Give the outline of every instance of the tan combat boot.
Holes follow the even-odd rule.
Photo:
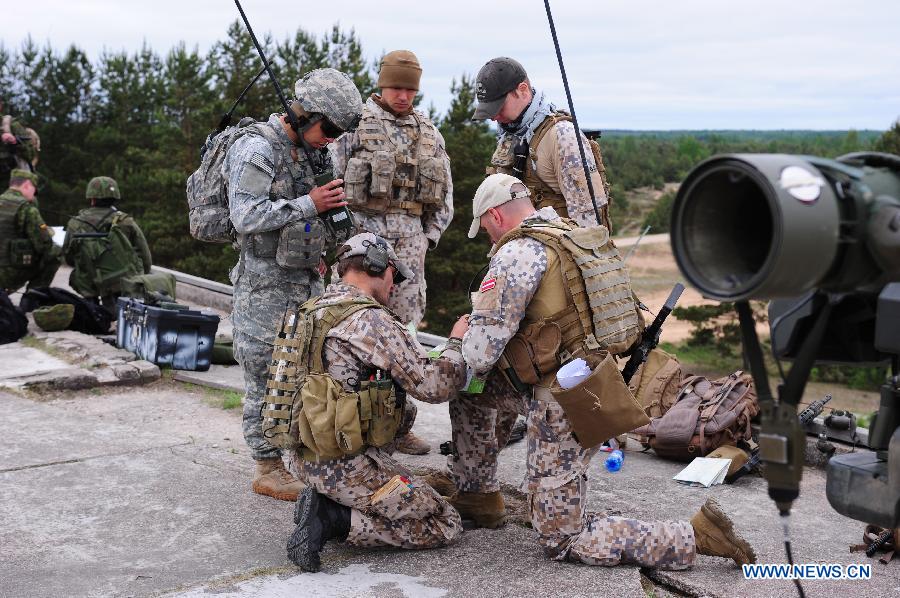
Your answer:
[[[401,437],[396,438],[395,450],[398,452],[411,455],[423,455],[428,453],[431,449],[430,444],[424,440],[420,438],[411,431]]]
[[[279,500],[290,501],[296,501],[298,494],[305,488],[306,484],[295,478],[286,470],[280,457],[276,457],[257,461],[255,476],[252,485],[253,491],[259,494],[273,497]]]
[[[462,518],[473,521],[477,527],[495,529],[503,526],[506,522],[506,511],[502,495],[499,491],[483,493],[458,491],[449,501],[454,508],[459,512]]]
[[[444,497],[451,497],[456,493],[457,489],[455,483],[447,473],[438,471],[437,471],[421,476],[422,480]]]
[[[709,498],[706,502],[690,521],[695,533],[696,550],[700,554],[733,559],[738,565],[756,563],[756,555],[749,543],[734,531],[732,521],[723,511],[715,499]]]

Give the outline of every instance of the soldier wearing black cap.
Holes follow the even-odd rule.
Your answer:
[[[548,101],[544,94],[533,87],[523,66],[512,58],[501,57],[490,60],[482,67],[476,78],[476,96],[478,101],[473,120],[495,120],[500,128],[497,147],[486,174],[503,173],[515,176],[526,184],[537,208],[552,207],[562,216],[574,219],[580,226],[594,226],[598,224],[578,147],[575,129],[570,116]],[[588,167],[602,224],[608,226],[608,185],[598,146],[588,141],[582,134]]]

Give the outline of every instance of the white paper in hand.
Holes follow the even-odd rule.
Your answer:
[[[577,358],[561,367],[557,374],[557,379],[560,385],[564,389],[569,389],[580,383],[590,375],[592,371],[586,362],[582,358]]]
[[[707,487],[723,483],[731,463],[731,459],[719,458],[709,458],[699,457],[694,459],[691,463],[675,476],[673,479],[682,483],[693,485],[701,485]]]

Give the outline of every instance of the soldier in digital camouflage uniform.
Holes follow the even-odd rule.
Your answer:
[[[424,315],[426,300],[424,266],[426,251],[435,248],[453,217],[452,183],[449,158],[446,152],[443,137],[425,113],[412,107],[422,72],[416,56],[410,51],[398,50],[386,54],[381,63],[378,82],[381,94],[374,94],[366,101],[360,126],[354,133],[343,136],[331,147],[336,176],[344,177],[348,203],[353,211],[360,231],[372,232],[388,240],[398,255],[413,271],[414,277],[393,289],[388,306],[405,323],[420,324]]]
[[[293,131],[286,114],[272,114],[267,121],[248,126],[228,150],[222,167],[227,181],[230,216],[240,247],[240,259],[229,275],[234,287],[233,313],[235,357],[243,368],[246,391],[243,413],[243,432],[257,466],[252,486],[255,492],[291,502],[304,485],[285,470],[279,450],[262,437],[260,411],[276,328],[288,303],[302,301],[323,291],[324,264],[320,257],[325,245],[325,227],[318,215],[345,204],[340,179],[316,188],[313,177],[331,168],[326,146],[343,133],[355,127],[361,114],[362,98],[348,75],[332,69],[317,69],[295,83],[295,100],[290,107],[299,120],[299,131]]]
[[[751,547],[731,530],[731,522],[711,499],[691,521],[651,522],[586,512],[585,504],[588,464],[598,449],[585,450],[577,441],[565,412],[548,390],[558,365],[539,378],[526,395],[518,395],[494,367],[503,356],[512,359],[506,352],[508,342],[530,322],[555,321],[567,310],[560,256],[548,244],[520,234],[525,226],[574,228],[574,222],[562,220],[551,207],[535,210],[526,187],[510,175],[496,174],[487,178],[476,192],[469,238],[475,238],[480,228],[486,230],[494,245],[489,268],[479,291],[473,294],[473,309],[462,345],[464,358],[476,376],[489,378],[485,393],[460,397],[449,404],[456,454],[450,458],[451,473],[460,491],[451,500],[463,516],[489,528],[502,525],[505,515],[496,475],[499,446],[494,429],[498,414],[513,412],[527,416],[527,474],[523,489],[528,493],[532,525],[548,557],[596,565],[637,564],[642,566],[678,569],[693,565],[696,553],[732,558],[740,564],[756,560]],[[583,327],[564,329],[560,349],[586,346]],[[624,331],[635,325],[633,301],[617,320]],[[629,288],[628,278],[615,273],[609,280]],[[590,293],[590,300],[623,300],[619,297]]]
[[[53,243],[53,231],[44,221],[35,202],[38,180],[35,174],[27,170],[13,169],[10,176],[9,187],[0,197],[0,287],[10,293],[27,283],[29,288],[49,287],[60,264],[60,248]]]
[[[514,175],[526,184],[537,207],[553,207],[561,216],[570,218],[582,226],[596,226],[598,222],[588,187],[571,117],[548,100],[543,93],[533,88],[525,70],[520,63],[511,58],[501,57],[491,60],[484,65],[476,77],[476,96],[478,101],[473,120],[494,120],[499,124],[498,145],[486,173],[502,173]],[[589,142],[582,133],[582,139],[598,210],[603,224],[609,228],[608,211],[608,187],[602,160],[596,161]],[[523,172],[515,172],[516,154],[527,155]]]
[[[453,218],[453,202],[450,164],[442,135],[423,112],[412,107],[419,86],[422,70],[415,53],[398,49],[385,55],[381,63],[378,82],[381,94],[374,94],[366,101],[360,125],[355,132],[342,136],[331,147],[336,176],[344,178],[348,203],[354,212],[358,230],[377,234],[386,239],[399,256],[413,270],[413,277],[393,288],[387,305],[404,322],[418,326],[423,319],[426,303],[425,261],[427,251],[435,248]],[[398,441],[397,451],[409,454],[426,454],[431,448],[426,441],[410,432]]]
[[[389,456],[393,446],[389,444],[383,448],[367,447],[359,454],[326,460],[303,449],[295,453],[293,462],[309,485],[298,500],[295,512],[296,529],[288,543],[288,554],[292,561],[307,570],[319,570],[319,552],[326,541],[337,538],[359,547],[390,546],[412,549],[440,547],[452,542],[463,532],[459,515],[437,492],[407,471]],[[395,280],[414,274],[398,258],[386,241],[370,233],[362,233],[353,237],[338,250],[341,281],[329,285],[325,293],[316,302],[316,306],[329,306],[350,300],[373,299],[377,302],[351,313],[328,330],[325,336],[323,353],[325,370],[348,392],[359,390],[360,380],[388,376],[411,397],[431,403],[447,402],[465,382],[465,369],[460,351],[460,339],[465,330],[465,319],[461,318],[450,332],[450,341],[437,359],[431,359],[396,317],[378,304],[386,303]],[[400,502],[374,499],[373,495],[399,475],[405,476]],[[381,247],[388,257],[374,261],[387,265],[383,271],[366,265],[366,256],[371,247]]]
[[[134,274],[150,273],[152,265],[152,257],[150,249],[142,230],[133,217],[117,209],[113,204],[121,199],[120,189],[116,181],[110,177],[100,176],[91,179],[86,188],[85,197],[91,203],[91,207],[81,210],[77,216],[70,218],[66,226],[66,236],[62,250],[64,261],[74,268],[70,277],[70,286],[82,296],[91,298],[96,296],[92,285],[86,285],[82,282],[90,279],[92,274],[80,272],[77,260],[77,246],[72,235],[82,233],[108,232],[113,222],[118,226],[130,243],[135,255]],[[97,297],[105,308],[113,314],[116,309],[116,293]]]

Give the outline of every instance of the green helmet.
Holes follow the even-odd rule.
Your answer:
[[[349,75],[331,68],[323,68],[311,71],[295,83],[295,95],[299,103],[307,113],[322,114],[333,124],[345,131],[350,131],[355,129],[361,118],[363,105],[361,95]]]
[[[36,324],[43,330],[49,332],[64,330],[70,325],[73,319],[74,315],[75,306],[71,304],[58,304],[50,306],[45,306],[38,308],[33,311],[33,316]]]
[[[121,200],[119,187],[115,180],[110,177],[102,176],[92,178],[87,186],[85,195],[86,199],[112,199]]]

